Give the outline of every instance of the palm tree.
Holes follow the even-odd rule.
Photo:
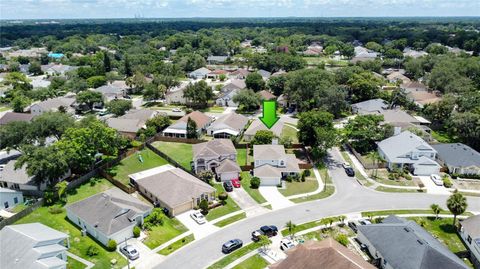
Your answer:
[[[455,190],[455,192],[448,198],[447,202],[447,206],[451,212],[454,216],[453,225],[455,226],[456,223],[456,219],[457,215],[461,215],[465,212],[468,205],[466,199],[462,194],[457,191],[459,190]]]
[[[344,215],[340,215],[338,218],[342,225],[346,224],[344,222],[346,218],[346,216]]]
[[[286,224],[286,226],[292,239],[293,239],[295,235],[295,231],[297,226],[292,221],[288,221]]]
[[[438,218],[438,216],[441,211],[442,210],[438,204],[432,204],[430,207],[435,215],[436,216],[435,219],[436,221]]]
[[[381,162],[383,162],[383,159],[377,151],[372,151],[367,154],[367,157],[373,161],[374,169],[374,171],[373,176],[375,177],[377,176],[378,164]]]

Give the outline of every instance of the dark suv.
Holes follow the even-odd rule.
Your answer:
[[[278,228],[276,226],[272,225],[270,226],[262,226],[260,229],[253,232],[252,233],[252,240],[256,242],[259,241],[260,237],[260,235],[265,235],[269,237],[271,237],[276,236],[278,232]]]
[[[226,254],[230,253],[235,250],[242,247],[243,246],[243,242],[239,239],[234,239],[227,242],[222,245],[222,252]]]
[[[224,189],[228,192],[229,192],[233,191],[233,186],[231,182],[232,181],[225,181],[223,184]]]

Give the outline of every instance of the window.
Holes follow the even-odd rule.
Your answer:
[[[21,189],[20,188],[19,184],[15,184],[17,183],[13,184],[13,188],[17,190]]]
[[[8,202],[5,202],[4,204],[4,208],[8,208],[9,206]]]
[[[17,204],[18,202],[18,197],[14,197],[14,204]]]
[[[467,240],[469,243],[470,245],[472,242],[472,240],[471,236],[468,236]]]

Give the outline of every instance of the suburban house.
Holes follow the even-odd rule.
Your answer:
[[[101,93],[105,102],[108,102],[117,99],[123,99],[127,94],[127,89],[110,84],[111,85],[104,85],[94,89],[93,91]]]
[[[480,153],[469,146],[462,143],[449,143],[445,144],[435,144],[431,146],[437,151],[437,159],[440,164],[448,168],[449,173],[453,174],[466,175],[480,175]]]
[[[225,75],[225,79],[226,77],[227,79],[228,71],[221,69],[216,69],[207,74],[207,78],[215,80],[220,79],[221,74],[222,75]]]
[[[10,60],[11,58],[20,57],[34,58],[38,58],[43,54],[47,54],[48,50],[44,47],[40,47],[38,48],[22,49],[10,51],[6,53],[5,54],[5,59]]]
[[[238,69],[228,74],[229,78],[234,79],[246,79],[246,78],[250,72],[246,69]]]
[[[323,48],[321,45],[309,45],[306,50],[302,52],[303,55],[308,56],[318,56],[322,54]]]
[[[293,268],[312,269],[318,269],[322,268],[329,269],[375,269],[376,267],[369,263],[360,256],[356,254],[330,237],[320,241],[311,240],[306,242],[286,251],[287,257],[283,260],[282,260],[267,267],[270,269],[289,269]]]
[[[51,85],[51,81],[46,78],[46,76],[42,75],[40,76],[29,76],[28,78],[30,79],[30,83],[32,86],[34,90],[40,88],[47,88]]]
[[[133,237],[133,227],[142,225],[145,217],[151,213],[153,207],[128,194],[117,188],[113,188],[66,206],[67,216],[69,220],[77,225],[84,231],[106,246],[109,240],[114,240],[119,243],[129,238]]]
[[[43,65],[41,66],[41,70],[45,73],[52,76],[56,75],[58,76],[62,76],[66,75],[67,72],[72,71],[78,68],[79,67],[66,65],[60,64],[49,64],[47,65]]]
[[[409,131],[405,131],[401,133],[388,138],[378,143],[378,153],[387,163],[389,169],[399,168],[401,169],[405,167],[409,168],[413,174],[422,176],[433,174],[438,174],[441,167],[438,163],[434,161],[438,152],[421,138]]]
[[[197,127],[197,132],[199,135],[205,132],[208,127],[213,120],[208,116],[199,111],[194,111],[179,119],[176,123],[173,124],[168,127],[162,132],[163,136],[182,138],[187,138],[187,123],[189,118],[195,122]]]
[[[254,145],[253,148],[254,168],[253,172],[254,176],[260,178],[262,186],[276,186],[281,184],[281,180],[289,176],[299,175],[300,169],[295,154],[286,154],[285,149],[283,145]]]
[[[274,95],[270,92],[266,90],[261,90],[263,91],[259,91],[258,93],[260,96],[262,100],[276,100],[276,96]]]
[[[158,111],[143,109],[138,110],[133,110],[128,112],[124,115],[117,118],[109,118],[106,122],[108,126],[115,129],[123,135],[132,139],[136,137],[138,131],[143,128],[146,128],[146,122],[150,119],[154,117],[160,113]]]
[[[208,56],[206,60],[207,60],[207,63],[211,65],[216,64],[222,64],[226,62],[228,58],[228,56]]]
[[[355,103],[351,105],[352,111],[354,113],[362,115],[374,113],[381,113],[379,112],[388,108],[388,103],[384,100],[379,98],[377,99],[373,99]]]
[[[167,209],[170,216],[175,216],[192,209],[198,206],[201,200],[214,201],[215,197],[215,188],[179,168],[176,168],[170,164],[166,164],[155,168],[129,175],[131,184],[135,186],[139,192],[151,201],[157,206]]]
[[[3,125],[5,125],[11,122],[17,121],[21,121],[30,122],[34,116],[33,114],[27,113],[7,112],[1,117],[0,118],[0,126]]]
[[[361,46],[357,46],[355,47],[354,48],[354,52],[355,56],[352,58],[351,62],[355,63],[365,61],[369,61],[377,59],[378,53],[367,49],[367,48]]]
[[[184,82],[179,85],[175,87],[168,89],[165,95],[165,103],[168,104],[186,104],[187,100],[184,96],[184,91],[188,83]]]
[[[480,215],[469,216],[467,219],[460,221],[460,228],[459,233],[463,241],[469,250],[471,255],[470,256],[472,262],[475,268],[480,268]]]
[[[410,92],[406,95],[409,100],[413,102],[418,106],[422,109],[425,105],[434,103],[438,102],[442,99],[439,95],[434,92],[428,91],[413,91],[411,92]]]
[[[408,57],[417,58],[428,55],[428,53],[424,51],[419,51],[409,48],[405,48],[403,51],[403,55],[405,58]]]
[[[374,224],[358,226],[358,237],[359,241],[366,245],[371,255],[374,259],[374,263],[378,268],[395,269],[431,269],[435,268],[464,269],[469,268],[465,263],[440,242],[429,233],[413,221],[391,215],[383,220],[381,224]]]
[[[222,87],[221,91],[217,99],[216,100],[216,104],[220,106],[226,106],[235,107],[239,105],[233,101],[233,97],[241,90],[246,88],[246,85],[244,80],[237,79],[233,79],[233,80]]]
[[[43,114],[44,112],[55,111],[60,111],[64,110],[68,113],[74,113],[76,109],[72,108],[76,100],[74,96],[65,96],[63,97],[58,97],[45,100],[31,105],[29,111],[30,109],[31,114],[35,116]]]
[[[9,209],[13,208],[19,204],[23,203],[23,195],[21,192],[6,188],[0,187],[0,210],[5,209]]]
[[[244,133],[243,138],[246,141],[251,141],[255,135],[257,131],[264,130],[268,130],[273,132],[273,133],[276,137],[280,137],[284,126],[284,122],[282,120],[278,120],[272,127],[272,128],[268,129],[263,122],[261,122],[257,117],[250,125]]]
[[[237,152],[233,143],[230,139],[215,139],[210,141],[192,145],[193,153],[193,165],[196,173],[206,170],[214,172],[221,181],[225,181],[239,178],[239,174],[241,170],[239,166],[236,162],[237,158]]]
[[[40,268],[49,269],[67,269],[67,255],[66,251],[70,247],[69,242],[69,235],[51,228],[40,223],[27,223],[29,224],[10,225],[3,228],[0,232],[0,263],[0,268],[5,268],[13,269],[17,268],[28,269],[36,269]]]
[[[405,83],[400,85],[400,88],[406,93],[421,91],[427,91],[427,89],[426,85],[418,81],[411,81],[407,83]]]
[[[248,122],[248,118],[240,114],[232,112],[232,113],[225,114],[213,122],[207,129],[207,135],[213,136],[215,138],[227,138],[236,137],[242,134]]]
[[[261,75],[263,79],[264,80],[268,80],[271,76],[271,72],[261,69],[256,72]]]
[[[0,187],[7,188],[24,192],[33,191],[33,192],[38,191],[42,191],[46,189],[46,184],[42,183],[39,185],[34,182],[33,177],[28,175],[26,169],[26,165],[18,169],[14,168],[16,160],[10,160],[4,165],[3,170],[0,170]]]
[[[411,80],[400,72],[399,71],[395,71],[387,75],[387,80],[391,83],[395,83],[399,82],[402,84],[406,84],[410,82]]]
[[[207,75],[207,74],[211,72],[212,71],[204,67],[202,67],[200,68],[195,70],[189,73],[188,77],[195,79],[205,79]]]

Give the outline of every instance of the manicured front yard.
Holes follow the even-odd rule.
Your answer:
[[[453,225],[453,218],[440,218],[436,220],[434,217],[414,217],[412,218],[408,218],[413,220],[429,232],[436,238],[446,246],[454,253],[465,251],[466,249],[460,238],[457,234]]]
[[[158,254],[164,255],[168,255],[180,248],[195,240],[194,235],[192,234],[182,238],[168,246],[159,251]]]
[[[335,191],[335,187],[330,185],[327,185],[324,191],[321,192],[316,194],[298,198],[291,199],[289,200],[295,203],[300,203],[310,201],[327,198],[328,197],[332,195]]]
[[[82,269],[86,268],[86,265],[70,257],[67,257],[67,269]]]
[[[373,211],[369,211],[361,212],[362,217],[379,216],[383,216],[405,214],[433,214],[432,210],[428,209],[402,209],[398,210],[391,210]],[[441,214],[451,214],[451,212],[447,210],[442,209],[440,213]],[[472,213],[468,212],[461,214],[467,216],[472,216]]]
[[[188,230],[185,226],[176,219],[172,218],[164,217],[164,224],[152,227],[151,231],[146,231],[148,237],[142,242],[146,245],[151,249],[153,249],[172,239]]]
[[[332,222],[336,222],[340,220],[339,219],[338,217],[333,217],[329,218],[324,218],[317,220],[312,221],[300,224],[297,224],[295,231],[296,233],[312,228],[328,224],[326,221],[328,219],[332,219]],[[284,236],[290,235],[289,234],[289,232],[287,228],[285,228],[281,230],[281,234]]]
[[[242,219],[246,218],[246,213],[242,212],[244,213],[241,213],[215,223],[215,226],[222,227],[223,227],[230,224]]]
[[[417,186],[416,181],[412,179],[413,180],[409,180],[404,178],[393,180],[388,178],[389,174],[390,173],[386,170],[388,169],[377,169],[377,171],[375,172],[372,170],[369,171],[372,173],[376,173],[376,175],[376,177],[372,177],[374,180],[380,183],[388,185],[397,186]]]
[[[396,188],[392,188],[381,186],[377,186],[379,187],[375,188],[376,191],[387,192],[394,192],[411,193],[421,193],[424,191],[420,189],[408,189]]]
[[[236,149],[237,153],[237,164],[241,166],[246,165],[247,153],[247,152],[246,148],[238,148]]]
[[[232,268],[234,269],[262,269],[266,268],[269,263],[263,258],[258,254],[255,254],[255,255],[243,261],[237,265]]]
[[[291,139],[292,143],[298,143],[297,131],[292,126],[285,124],[282,130],[281,137],[287,137]]]
[[[167,161],[149,149],[147,148],[131,155],[124,159],[117,165],[111,168],[109,171],[110,174],[114,175],[114,178],[119,181],[126,185],[130,184],[128,175],[134,173],[160,166],[168,163]],[[143,162],[140,161],[140,155],[142,156]]]
[[[237,211],[241,209],[234,201],[230,196],[229,196],[227,200],[226,199],[226,204],[215,208],[210,210],[206,217],[207,220],[210,221],[220,217],[231,213]],[[213,184],[213,186],[216,190],[217,195],[220,193],[225,192],[224,188],[223,188],[222,184]]]
[[[258,189],[252,189],[250,186],[250,184],[251,176],[249,172],[242,172],[241,175],[241,184],[244,189],[257,203],[261,204],[267,202],[263,196],[261,194]]]
[[[280,193],[285,196],[289,196],[299,194],[312,192],[318,189],[318,182],[313,174],[313,170],[311,170],[311,176],[306,178],[305,182],[298,181],[286,182],[285,181],[286,184],[284,189],[279,189]]]
[[[155,141],[152,145],[164,153],[184,167],[185,169],[189,171],[192,169],[190,164],[193,159],[193,153],[191,144],[182,143],[178,143],[159,141]]]

